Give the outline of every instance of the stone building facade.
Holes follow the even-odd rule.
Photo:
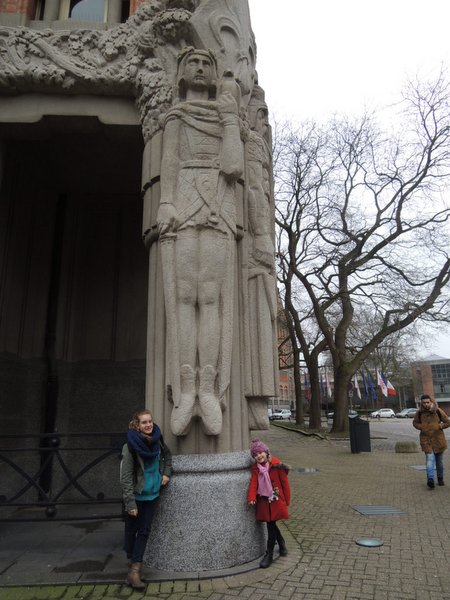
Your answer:
[[[165,537],[165,515],[158,518],[161,555],[151,557],[159,567],[206,570],[251,561],[262,550],[263,535],[240,494],[248,477],[251,432],[268,427],[267,403],[278,391],[274,254],[274,222],[271,138],[267,106],[256,74],[256,49],[247,2],[240,0],[148,0],[140,2],[112,0],[30,0],[14,2],[0,0],[0,410],[0,433],[83,432],[125,431],[131,413],[144,406],[150,408],[175,456],[176,481],[166,494],[166,507],[180,518],[181,541]],[[209,528],[204,532],[205,510],[186,500],[196,493],[198,476],[215,485],[208,492]],[[223,497],[233,489],[226,523],[217,518]],[[204,552],[206,535],[216,553]],[[194,63],[209,72],[194,75]]]
[[[271,199],[270,141],[252,131],[257,114],[267,114],[263,91],[256,85],[255,46],[246,3],[232,1],[224,7],[218,0],[149,1],[138,3],[106,0],[10,2],[0,0],[0,65],[0,136],[2,152],[1,259],[0,350],[1,364],[0,391],[12,423],[19,423],[18,415],[30,411],[30,422],[60,429],[117,429],[132,409],[146,403],[161,423],[170,420],[169,398],[160,374],[167,372],[164,339],[163,300],[157,225],[163,146],[162,118],[175,100],[176,56],[187,45],[210,48],[217,54],[218,73],[230,72],[239,85],[239,126],[245,157],[236,183],[235,270],[238,275],[228,315],[239,310],[239,319],[219,353],[231,375],[237,406],[247,397],[243,434],[222,444],[217,436],[213,451],[247,446],[249,429],[264,427],[265,402],[277,393],[275,313],[273,299],[263,297],[274,292],[271,206],[262,202],[252,208],[253,197]],[[191,451],[200,444],[175,435],[171,441],[180,452]],[[232,324],[225,312],[221,317]],[[93,397],[96,410],[91,416]]]

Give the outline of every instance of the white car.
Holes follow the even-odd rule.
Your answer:
[[[395,413],[393,409],[387,408],[383,408],[372,412],[370,416],[374,418],[395,418]]]
[[[415,415],[417,411],[417,408],[406,408],[401,411],[397,413],[396,412],[396,417],[399,418],[414,418]]]
[[[348,411],[348,417],[351,418],[357,417],[358,415],[357,411],[350,409]],[[334,411],[332,412],[327,413],[327,418],[331,420],[334,418]]]
[[[290,419],[292,414],[290,410],[288,409],[283,409],[275,411],[269,417],[270,420],[283,420]]]

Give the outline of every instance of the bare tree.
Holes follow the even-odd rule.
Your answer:
[[[282,283],[285,287],[285,306],[295,305],[290,314],[313,315],[321,337],[315,345],[329,350],[333,363],[335,404],[333,432],[347,430],[348,386],[353,375],[372,352],[389,336],[406,328],[419,319],[450,320],[449,297],[450,264],[448,233],[449,205],[445,198],[450,172],[450,109],[449,86],[441,75],[433,85],[411,84],[404,95],[402,115],[405,119],[398,136],[388,136],[378,128],[373,117],[366,115],[358,120],[336,119],[323,128],[310,123],[297,130],[284,131],[276,140],[277,148],[276,179],[277,223],[280,233],[277,250]],[[367,330],[363,346],[354,347],[351,328],[370,310],[379,326],[373,331]],[[295,332],[306,361],[300,331],[306,331],[301,323]],[[299,297],[294,301],[294,288]]]
[[[376,372],[379,371],[387,376],[396,389],[396,395],[389,398],[392,406],[396,405],[400,408],[404,408],[409,400],[412,400],[412,376],[410,364],[417,358],[419,348],[423,346],[426,337],[424,332],[425,328],[420,320],[416,320],[413,324],[406,328],[393,333],[383,340],[364,361],[361,371],[366,376],[370,372],[374,377],[374,384],[376,384]],[[371,339],[377,332],[381,325],[371,312],[362,313],[363,322],[353,323],[349,335],[352,342],[349,350],[354,354],[366,345],[367,339]],[[366,402],[367,406],[372,395],[369,392]],[[381,405],[377,405],[376,409],[385,406],[386,398]],[[380,389],[377,398],[383,400]]]

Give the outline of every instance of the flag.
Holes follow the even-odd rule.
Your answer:
[[[363,383],[365,394],[366,399],[367,399],[369,395],[369,391],[367,382],[366,378],[364,374],[364,371],[361,371]]]
[[[377,383],[380,387],[383,395],[386,397],[388,396],[388,392],[387,385],[380,372],[380,371],[377,370]]]
[[[375,401],[377,400],[377,396],[374,387],[373,382],[370,373],[371,372],[367,372],[367,379],[370,391],[371,391],[373,400]]]
[[[310,400],[311,398],[311,387],[310,385],[308,376],[306,370],[304,373],[304,395],[307,400]]]
[[[353,380],[353,389],[355,390],[358,397],[361,401],[361,393],[358,382],[357,378],[357,374],[355,372]]]
[[[392,384],[390,382],[383,373],[384,372],[381,372],[381,376],[386,386],[387,390],[387,395],[396,395],[396,391]]]

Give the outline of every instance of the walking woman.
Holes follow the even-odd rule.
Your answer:
[[[134,414],[130,422],[127,437],[127,442],[123,447],[120,474],[120,478],[125,508],[125,527],[124,548],[128,561],[128,569],[127,584],[136,589],[142,589],[146,586],[141,579],[142,562],[148,539],[155,510],[161,487],[168,484],[172,471],[172,461],[171,452],[164,442],[160,429],[153,421],[151,411],[143,410]]]

